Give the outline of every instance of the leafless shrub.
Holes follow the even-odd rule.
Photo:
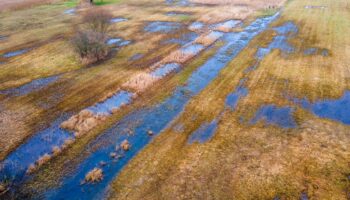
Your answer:
[[[86,29],[96,32],[107,34],[110,26],[110,19],[113,17],[110,13],[105,10],[99,9],[92,9],[94,10],[89,10],[83,17],[82,22],[84,25]]]
[[[110,20],[112,16],[105,10],[97,9],[99,10],[89,10],[84,16],[82,21],[83,23],[80,29],[74,37],[72,41],[74,47],[81,59],[82,63],[88,65],[102,60],[106,58],[110,50],[107,43],[109,26],[110,26]]]
[[[76,51],[79,55],[81,59],[83,64],[91,64],[101,60],[105,59],[109,52],[109,48],[107,44],[106,45],[107,37],[105,34],[97,32],[85,30],[83,31],[79,31],[73,39],[72,41]]]

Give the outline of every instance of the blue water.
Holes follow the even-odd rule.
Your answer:
[[[175,31],[180,29],[182,26],[182,24],[177,22],[172,22],[160,21],[156,21],[154,22],[150,22],[144,29],[145,31],[155,33],[155,32],[166,33],[171,33]]]
[[[68,9],[64,11],[64,14],[73,15],[75,14],[76,10],[75,8],[71,8],[73,9]]]
[[[198,30],[204,28],[205,24],[200,22],[193,22],[188,28],[191,30]]]
[[[321,55],[325,56],[329,56],[329,50],[327,49],[322,49],[321,54]]]
[[[225,34],[219,31],[213,31],[209,33],[208,36],[209,37],[218,38],[223,36]],[[242,35],[239,36],[242,37]]]
[[[304,192],[302,194],[301,192],[300,200],[308,200],[309,199],[307,194]]]
[[[91,111],[95,114],[103,114],[107,115],[112,114],[112,110],[120,107],[125,104],[128,104],[131,100],[133,95],[134,94],[126,91],[119,91],[109,98],[102,102],[96,104],[92,106],[87,108],[87,109]]]
[[[145,108],[134,112],[126,116],[112,127],[103,133],[82,151],[87,152],[93,152],[83,160],[72,172],[63,178],[61,186],[48,191],[40,198],[51,199],[102,199],[107,187],[125,165],[146,145],[152,140],[152,137],[148,136],[147,131],[151,129],[156,136],[166,127],[181,113],[184,107],[192,97],[202,91],[235,56],[246,47],[250,40],[268,27],[268,26],[278,15],[258,19],[250,25],[259,27],[256,32],[251,32],[248,34],[249,40],[241,40],[242,33],[227,33],[223,38],[225,44],[218,50],[214,56],[209,59],[192,74],[185,85],[177,88],[171,96],[163,102],[151,107]],[[104,178],[100,183],[80,185],[85,176],[90,170],[99,165],[100,161],[108,162],[103,168]],[[126,138],[131,145],[131,149],[124,153],[123,157],[115,162],[109,157],[110,153],[115,151],[115,147],[119,145]],[[131,131],[133,134],[126,134],[126,130]]]
[[[242,79],[240,83],[234,92],[230,93],[226,98],[226,105],[233,111],[236,107],[238,103],[239,100],[244,97],[247,96],[248,92],[248,89],[242,85],[244,84],[246,79]]]
[[[37,91],[43,88],[49,84],[56,81],[59,77],[57,74],[56,76],[54,76],[38,79],[31,81],[31,82],[16,88],[12,88],[4,90],[0,90],[0,94],[7,95],[15,96],[19,96],[26,95],[32,92]]]
[[[241,21],[239,20],[229,20],[227,21],[226,21],[218,23],[211,25],[210,26],[211,29],[215,29],[219,27],[227,28],[228,29],[236,27],[237,25],[241,23]]]
[[[313,103],[308,101],[307,99],[294,99],[294,102],[300,105],[305,109],[310,110],[311,112],[319,117],[329,119],[340,122],[347,125],[350,125],[350,92],[349,90],[344,92],[343,96],[338,99],[330,99],[320,100]]]
[[[166,4],[170,6],[184,6],[184,7],[188,6],[192,6],[194,4],[192,4],[187,0],[165,0]]]
[[[203,143],[208,141],[214,134],[217,128],[218,122],[218,120],[214,120],[210,123],[205,123],[200,126],[197,130],[192,133],[188,139],[188,143],[191,144],[195,143],[196,142]]]
[[[23,178],[26,171],[29,165],[35,163],[36,160],[46,153],[51,154],[52,148],[55,146],[61,147],[66,139],[70,138],[74,138],[73,134],[68,132],[68,131],[60,128],[60,124],[71,116],[66,114],[58,118],[47,128],[43,130],[38,132],[5,158],[0,164],[5,167],[0,171],[0,175],[1,181],[5,177],[15,181],[19,181]],[[101,113],[110,112],[114,108],[118,108],[124,103],[128,103],[131,99],[132,94],[124,91],[122,91],[117,93],[110,98],[103,102],[97,104],[88,108],[95,113]]]
[[[306,55],[315,55],[317,53],[318,49],[316,48],[309,48],[305,50],[304,53]]]
[[[129,60],[131,61],[135,61],[140,59],[143,58],[144,54],[138,53],[134,54],[133,56],[131,56]]]
[[[289,34],[294,35],[297,33],[298,33],[298,27],[292,22],[286,22],[286,23],[280,26],[273,28],[277,33],[281,35],[285,35]]]
[[[264,121],[266,124],[271,125],[275,125],[279,126],[283,128],[295,128],[297,125],[293,116],[294,110],[293,108],[289,107],[278,107],[274,105],[265,105],[260,108],[256,113],[254,118],[250,121],[251,124],[255,124],[259,122],[260,121]]]
[[[258,60],[261,60],[267,55],[274,49],[278,49],[283,52],[281,53],[288,54],[289,54],[294,52],[295,48],[288,43],[288,39],[294,36],[298,32],[298,28],[297,27],[294,23],[290,22],[286,22],[286,23],[280,26],[272,28],[278,33],[278,35],[274,37],[272,42],[270,43],[268,47],[264,48],[262,48],[262,47],[257,50],[256,55],[255,55]]]
[[[166,64],[158,68],[152,72],[151,71],[151,75],[157,77],[161,78],[176,70],[180,70],[180,64],[176,63],[170,63]]]
[[[53,147],[62,145],[66,139],[73,137],[72,134],[65,130],[59,128],[60,124],[67,119],[68,119],[69,115],[63,115],[50,125],[50,127],[38,132],[37,134],[30,138],[23,144],[14,151],[7,156],[5,160],[0,163],[4,168],[0,172],[0,180],[8,179],[18,181],[22,179],[29,165],[34,163],[39,158],[46,153],[51,153]]]
[[[326,49],[321,49],[314,47],[310,47],[312,48],[308,48],[304,50],[304,55],[315,55],[319,54],[326,57],[327,56],[329,56],[329,51]]]
[[[127,21],[127,19],[126,18],[122,18],[118,17],[119,18],[113,18],[109,21],[112,23],[117,23],[125,21]]]
[[[188,43],[193,42],[198,36],[198,34],[193,32],[188,32],[190,33],[186,33],[180,36],[182,37],[178,38],[173,38],[165,41],[164,44],[174,43],[177,44],[184,45]]]
[[[120,47],[125,46],[131,43],[131,41],[125,40],[124,40],[121,38],[112,38],[108,40],[107,39],[107,44],[110,45],[114,45]]]
[[[2,55],[4,58],[8,58],[20,55],[28,52],[30,49],[24,49],[16,51],[13,52],[9,52]]]
[[[196,55],[205,48],[203,45],[197,44],[189,44],[191,45],[187,45],[181,48],[180,51],[182,51],[182,53],[187,54],[191,54]]]
[[[0,41],[3,40],[7,39],[7,36],[0,35]]]

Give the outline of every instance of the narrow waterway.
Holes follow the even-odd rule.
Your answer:
[[[83,151],[89,152],[89,156],[82,158],[83,161],[77,165],[73,171],[62,178],[60,186],[36,197],[36,198],[55,199],[101,199],[106,192],[109,184],[126,164],[158,134],[172,122],[181,112],[190,99],[204,89],[235,56],[245,48],[254,37],[266,29],[269,25],[278,15],[258,19],[248,26],[242,32],[230,33],[225,33],[222,38],[225,44],[218,50],[214,56],[209,59],[192,74],[185,85],[177,88],[169,98],[157,105],[151,107],[136,111],[126,116],[112,127],[103,133],[95,140],[88,145]],[[100,167],[103,171],[103,181],[93,184],[81,184],[86,174],[95,167]],[[127,151],[122,151],[118,147],[126,138],[132,147]],[[121,156],[117,159],[110,157],[115,153]],[[152,136],[148,134],[151,130]]]

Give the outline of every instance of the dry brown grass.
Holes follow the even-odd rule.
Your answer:
[[[255,7],[264,8],[267,6],[274,6],[279,7],[283,5],[285,1],[286,0],[190,0],[191,2],[198,3],[208,4],[219,5],[231,5],[244,6],[248,6]]]
[[[216,37],[216,36],[209,33],[207,33],[207,34],[199,36],[195,41],[195,43],[201,44],[207,47],[208,46],[209,46],[219,39],[221,37]]]
[[[74,131],[74,135],[78,138],[82,137],[83,136],[89,131],[100,123],[104,121],[107,117],[103,115],[94,115],[91,111],[87,110],[83,110],[78,114],[73,116],[69,119],[65,121],[61,124],[61,128],[66,129],[72,131]]]
[[[33,7],[38,5],[56,3],[61,1],[63,0],[3,0],[1,1],[0,12],[3,11],[15,10],[27,8]]]
[[[125,83],[122,86],[128,89],[135,90],[133,91],[141,92],[156,82],[159,78],[153,76],[148,73],[144,72],[143,72],[136,75],[131,78]]]
[[[56,146],[55,145],[52,149],[52,154],[54,157],[59,155],[62,151],[62,149],[60,147]]]
[[[101,182],[99,181],[103,180],[103,173],[102,169],[98,168],[94,168],[94,169],[87,173],[85,177],[85,181],[90,183]]]
[[[129,142],[127,141],[129,140],[124,140],[120,145],[121,149],[125,150],[123,151],[128,151],[129,150],[131,146]]]

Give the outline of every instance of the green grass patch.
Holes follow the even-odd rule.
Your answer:
[[[69,7],[73,7],[77,6],[78,2],[78,0],[69,0],[64,2],[64,6]]]
[[[93,1],[94,5],[95,5],[99,6],[104,5],[116,3],[119,3],[123,1],[121,0],[95,0]]]

